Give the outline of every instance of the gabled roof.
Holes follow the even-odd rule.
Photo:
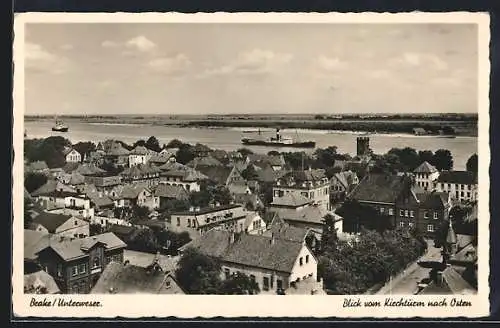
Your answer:
[[[74,151],[75,152],[79,154],[80,155],[81,155],[78,151],[73,148],[69,147],[67,149],[66,147],[63,151],[63,155],[66,156],[70,153]]]
[[[231,183],[227,186],[228,188],[230,193],[233,194],[246,194],[249,188],[247,184],[246,186],[246,183]]]
[[[266,231],[265,235],[270,236],[270,235],[278,238],[301,243],[305,241],[305,237],[307,236],[310,231],[310,229],[293,226],[290,225],[277,215],[273,219],[270,225],[270,230]]]
[[[132,184],[130,185],[125,185],[121,190],[119,195],[121,198],[128,199],[136,199],[143,190],[145,189],[150,192],[149,188],[141,184]]]
[[[113,206],[114,204],[113,200],[109,197],[108,196],[103,194],[99,194],[98,192],[87,192],[86,194],[90,199],[92,203],[99,207]]]
[[[219,160],[211,156],[204,156],[202,157],[197,157],[190,161],[187,165],[194,168],[197,168],[197,166],[219,166],[223,165]]]
[[[305,182],[310,182],[314,183],[317,182],[321,182],[322,179],[326,178],[324,169],[309,169],[311,170],[306,170],[292,171],[287,173],[283,176],[279,178],[280,182],[286,183],[290,180],[297,184],[301,184]]]
[[[49,233],[55,233],[56,229],[66,222],[67,221],[72,218],[70,215],[59,214],[55,214],[46,212],[42,212],[32,220],[35,224],[39,224],[46,228],[47,229]]]
[[[42,249],[49,245],[49,240],[52,236],[49,234],[41,232],[28,229],[24,229],[24,239],[23,237],[24,245],[23,249],[24,251],[24,259],[35,260],[37,257],[36,253]]]
[[[293,193],[288,193],[281,197],[276,197],[274,198],[272,203],[270,204],[273,206],[278,206],[297,207],[312,203],[314,201],[313,200],[301,195],[297,195]]]
[[[137,145],[134,149],[131,150],[129,154],[132,155],[147,155],[151,153],[146,147]]]
[[[477,184],[478,182],[477,176],[474,172],[466,171],[442,171],[439,176],[438,180],[436,181],[444,183],[469,184]]]
[[[130,151],[129,151],[123,147],[121,143],[112,141],[110,145],[105,149],[107,153],[107,155],[112,156],[122,156],[129,155]]]
[[[441,209],[445,208],[448,202],[449,194],[446,192],[438,192],[434,191],[430,192],[422,191],[424,192],[416,193],[417,198],[420,202],[420,206],[423,208],[434,209]]]
[[[406,188],[410,188],[410,182],[408,178],[403,176],[402,177],[394,175],[382,174],[367,174],[352,191],[349,195],[349,197],[358,201],[389,203],[395,203],[398,198],[405,189]]]
[[[88,254],[83,250],[88,248],[90,244],[94,244],[97,242],[105,244],[105,248],[109,250],[119,248],[125,248],[126,244],[121,240],[112,232],[108,232],[103,234],[93,236],[81,239],[64,239],[58,242],[52,242],[46,247],[40,251],[50,248],[63,259],[67,261],[85,256]]]
[[[60,192],[62,197],[63,195],[64,194],[77,194],[76,190],[72,187],[63,184],[58,181],[54,180],[48,180],[46,183],[32,193],[31,195],[37,197],[35,196],[51,195],[55,193]]]
[[[203,253],[207,255],[220,258],[223,261],[248,266],[255,267],[282,272],[290,273],[303,246],[301,243],[293,241],[275,238],[273,239],[269,237],[256,235],[242,234],[237,237],[233,243],[230,242],[231,232],[223,230],[218,230],[212,229],[186,246],[196,248]]]
[[[85,177],[81,174],[76,171],[77,172],[72,172],[69,178],[68,184],[73,185],[73,186],[78,185],[84,184],[85,180]]]
[[[227,181],[230,175],[233,171],[234,169],[233,167],[223,166],[197,166],[196,169],[197,170],[209,178],[217,183],[222,184],[226,184]]]
[[[434,166],[430,164],[426,161],[425,161],[419,165],[413,172],[416,173],[429,173],[427,174],[438,172],[438,171]]]
[[[171,273],[166,272],[162,269],[150,268],[145,268],[129,264],[125,265],[117,262],[111,262],[106,267],[96,284],[92,289],[91,294],[107,294],[111,293],[122,294],[184,294]]]
[[[309,223],[315,225],[322,225],[324,218],[328,212],[325,208],[321,206],[309,205],[299,210],[282,208],[274,210],[279,217],[287,221],[293,221],[305,223]],[[335,217],[335,221],[341,219],[340,216],[333,213],[330,213]]]
[[[169,161],[171,157],[174,157],[175,155],[168,152],[164,152],[157,155],[153,155],[150,159],[149,161],[153,163],[163,164]]]
[[[184,200],[189,198],[189,195],[187,191],[181,186],[176,186],[164,184],[159,184],[154,191],[154,195],[158,197],[171,198],[173,199]]]

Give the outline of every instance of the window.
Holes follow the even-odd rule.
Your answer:
[[[267,277],[263,277],[263,289],[267,291],[269,290],[269,278]]]
[[[389,215],[393,215],[394,213],[393,214],[393,209],[391,208],[389,208],[389,212],[388,210]]]
[[[251,274],[253,275],[250,275],[250,279],[254,282],[256,281],[256,279],[255,275]]]
[[[309,255],[306,255],[305,260],[306,258],[306,263],[309,263]]]
[[[470,185],[468,185],[468,190],[472,190],[472,186]]]
[[[177,217],[177,226],[180,226],[180,219],[181,218]],[[207,220],[207,222],[208,222],[208,221]]]
[[[405,217],[408,217],[409,215],[409,211],[407,210],[405,210]]]
[[[450,188],[451,190],[451,184],[449,183],[447,185],[449,190]]]
[[[74,223],[75,227],[76,226],[78,225],[78,221],[75,220]]]
[[[283,284],[282,280],[278,279],[277,282],[277,289],[283,289]]]
[[[409,222],[408,224],[411,229],[414,225],[414,223],[413,222]]]
[[[471,192],[467,192],[467,198],[470,198],[471,196]]]
[[[438,219],[438,212],[434,212],[434,217],[433,215],[434,219]]]
[[[57,267],[57,273],[58,277],[62,277],[63,275],[63,269],[61,264],[58,264]]]
[[[299,259],[299,263],[300,265],[304,264],[304,259],[302,257]]]
[[[92,269],[100,267],[100,261],[99,257],[95,256],[97,257],[94,257],[92,268]]]
[[[72,269],[72,276],[74,276],[78,275],[78,268],[77,266],[73,266]]]
[[[457,190],[455,194],[457,199],[458,197],[459,199],[459,193]]]
[[[399,216],[404,216],[404,210],[400,209],[399,214]]]
[[[464,193],[465,192],[461,191],[460,196],[463,197],[464,197]]]
[[[381,208],[379,209],[381,214],[385,213],[384,212],[384,208],[383,207],[379,207]]]
[[[191,227],[191,219],[188,218],[187,223],[187,227]]]
[[[414,218],[412,217],[414,217],[414,212],[412,209],[410,212],[410,217]]]
[[[424,211],[424,218],[428,218],[428,212],[426,211]]]
[[[428,225],[427,226],[427,231],[430,232],[434,232],[434,225],[430,224]]]
[[[230,270],[227,268],[224,269],[225,278],[228,279],[230,278]]]
[[[87,265],[86,263],[82,263],[84,264],[80,264],[78,267],[78,270],[79,274],[83,274],[86,273],[87,269]]]
[[[405,222],[401,221],[400,223],[400,227],[404,227],[405,226]]]

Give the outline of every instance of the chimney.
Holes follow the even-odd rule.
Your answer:
[[[443,270],[442,272],[441,270],[436,273],[436,285],[440,287],[444,286],[443,285]]]
[[[235,232],[233,231],[231,231],[229,237],[229,244],[233,244],[235,241]]]

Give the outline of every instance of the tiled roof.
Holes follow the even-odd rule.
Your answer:
[[[275,236],[275,238],[278,238],[301,243],[304,242],[305,238],[309,232],[309,229],[293,226],[292,226],[287,223],[281,218],[279,216],[275,216],[275,217],[271,223],[270,229],[266,231],[265,235],[270,236]]]
[[[40,288],[44,288],[47,294],[56,294],[61,292],[58,286],[53,277],[43,270],[40,271],[24,275],[24,289],[29,292],[34,289]]]
[[[183,199],[188,199],[189,195],[185,189],[181,186],[175,186],[164,184],[159,184],[154,191],[154,195],[159,197],[172,198],[180,200]]]
[[[420,206],[423,208],[436,209],[444,209],[448,201],[448,193],[444,192],[435,192],[437,191],[427,192],[424,191],[420,193],[416,193],[417,198],[420,202]]]
[[[69,173],[73,172],[74,171],[82,165],[81,163],[69,162],[68,161],[62,168],[64,172]]]
[[[67,221],[72,217],[68,215],[59,214],[55,214],[46,212],[42,212],[42,213],[34,218],[33,222],[41,225],[47,229],[49,233],[55,233],[56,229]]]
[[[84,184],[85,180],[85,177],[81,174],[76,171],[77,172],[72,172],[68,183],[73,186],[76,185]]]
[[[275,238],[272,243],[272,238],[264,236],[243,234],[239,235],[233,243],[230,243],[231,232],[227,231],[214,229],[209,231],[189,244],[188,247],[195,247],[200,251],[210,256],[217,257],[223,261],[248,266],[290,273],[302,248],[302,244],[293,241]]]
[[[34,196],[51,195],[58,192],[72,194],[77,194],[76,190],[72,187],[63,184],[58,181],[54,180],[48,180],[45,184],[33,192],[32,193],[31,195]]]
[[[139,195],[144,189],[149,190],[148,188],[140,184],[128,184],[130,185],[125,185],[121,190],[119,195],[121,198],[128,199],[136,199]]]
[[[274,198],[272,203],[270,204],[273,206],[280,206],[297,207],[312,203],[314,201],[313,200],[301,195],[297,195],[293,193],[288,193],[281,197],[276,197]]]
[[[33,260],[37,258],[36,253],[42,249],[49,245],[49,239],[52,235],[28,229],[24,229],[24,239],[23,237],[24,245],[23,249],[24,251],[24,259],[28,259]]]
[[[132,155],[147,155],[151,153],[146,147],[142,146],[136,146],[135,148],[131,150],[129,154]]]
[[[477,176],[474,172],[466,171],[442,171],[439,176],[438,181],[439,182],[447,183],[466,184],[476,184],[478,183]]]
[[[93,164],[86,163],[82,165],[81,165],[76,168],[76,171],[82,175],[93,175],[97,174],[106,173],[106,171],[100,168]]]
[[[63,259],[67,261],[74,259],[79,258],[86,255],[85,249],[88,249],[88,247],[98,242],[105,244],[105,249],[125,248],[126,244],[121,240],[112,232],[108,232],[103,234],[93,236],[81,239],[65,239],[61,241],[57,242],[52,242],[45,248],[51,248],[55,252]]]
[[[205,156],[203,157],[197,157],[190,161],[190,162],[186,164],[191,167],[196,168],[199,166],[219,166],[223,165],[219,160],[211,156]]]
[[[321,181],[326,178],[324,169],[312,169],[310,170],[306,170],[292,171],[287,173],[283,176],[279,178],[280,183],[287,184],[290,180],[297,185],[307,182],[318,183],[322,183]]]
[[[111,206],[115,204],[114,203],[112,199],[106,195],[101,194],[101,195],[97,192],[87,192],[86,194],[90,199],[92,203],[99,207]]]
[[[358,201],[376,202],[385,203],[394,203],[396,200],[405,189],[410,187],[409,180],[405,177],[400,177],[395,175],[381,174],[370,174],[365,176],[349,195],[349,197]]]
[[[196,169],[197,170],[206,176],[210,179],[219,184],[226,184],[228,178],[233,170],[233,167],[219,166],[197,166]]]
[[[112,142],[112,144],[106,149],[107,155],[114,156],[122,156],[129,155],[130,151],[129,151],[123,147],[120,143],[116,142]]]
[[[160,164],[163,164],[169,161],[172,156],[174,156],[173,154],[167,153],[160,153],[162,154],[154,155],[150,158],[149,162]]]
[[[309,205],[299,210],[289,209],[278,209],[274,210],[280,218],[289,221],[293,221],[309,223],[317,225],[322,225],[324,218],[328,212],[324,207],[320,206]],[[340,219],[341,217],[333,213],[336,219]]]
[[[185,294],[175,280],[172,275],[161,270],[157,271],[129,264],[125,265],[117,262],[111,262],[106,267],[96,284],[92,289],[91,294],[107,294],[111,293],[122,294]]]
[[[414,171],[414,173],[434,173],[438,171],[434,166],[430,164],[426,161],[425,161],[417,167]]]
[[[249,187],[244,183],[231,183],[227,186],[231,194],[246,194],[248,190]]]

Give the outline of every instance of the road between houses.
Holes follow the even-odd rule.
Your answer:
[[[388,282],[374,294],[377,295],[386,295],[395,294],[410,295],[414,293],[417,288],[417,284],[423,279],[428,277],[431,270],[430,268],[422,268],[417,262],[423,259],[427,261],[441,261],[441,248],[435,248],[432,241],[428,241],[428,248],[426,253],[407,267],[406,269]]]

